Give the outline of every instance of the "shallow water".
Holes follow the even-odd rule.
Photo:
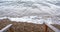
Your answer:
[[[60,3],[59,0],[51,0],[53,1],[49,0],[38,0],[40,1],[34,0],[20,0],[22,1],[18,0],[19,1],[15,0],[0,0],[0,17],[6,17],[4,16],[11,17],[15,17],[28,16],[41,15],[39,16],[44,15],[60,15],[60,11],[58,10],[60,10],[60,6],[55,3]]]

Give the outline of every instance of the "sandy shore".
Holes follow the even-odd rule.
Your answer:
[[[4,20],[0,20],[0,29],[1,29],[7,25],[9,24],[13,24],[12,27],[6,32],[44,32],[44,24],[35,24],[29,23],[23,22],[25,23],[21,22],[14,22],[13,20],[13,22],[8,19],[2,19]],[[48,32],[55,32],[53,31],[49,28],[48,27]],[[60,29],[60,26],[57,27]],[[56,25],[55,24],[55,26],[56,26]]]

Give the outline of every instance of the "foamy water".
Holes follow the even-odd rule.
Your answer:
[[[26,17],[16,18],[4,17],[0,18],[1,20],[4,19],[8,18],[9,20],[19,22],[23,22],[32,23],[39,24],[43,24],[45,22],[49,24],[56,24],[58,23],[51,20],[53,19],[50,18],[44,19],[41,17],[33,16],[35,17],[32,16],[28,17],[27,15]],[[58,24],[60,24],[59,22]]]
[[[27,16],[38,15],[60,15],[60,6],[58,5],[57,4],[57,3],[60,4],[59,0],[37,0],[39,1],[35,0],[20,0],[22,1],[18,0],[0,0],[0,17],[6,16],[13,17],[18,17],[25,16],[29,15]]]

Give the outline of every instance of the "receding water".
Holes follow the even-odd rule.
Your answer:
[[[60,1],[59,0],[50,0],[50,1],[49,0],[38,0],[38,1],[37,0],[0,0],[0,19],[6,19],[8,17],[11,21],[16,21],[19,22],[20,21],[26,22],[27,21],[29,23],[31,22],[32,23],[42,24],[45,21],[51,24],[51,23],[58,23],[59,22],[60,25],[60,22],[59,22],[60,18],[59,18],[60,17]],[[50,18],[44,17],[44,16],[50,16]],[[51,18],[51,16],[54,16],[54,17]],[[55,16],[59,16],[59,17],[55,17]],[[35,19],[37,17],[37,19]],[[25,17],[25,16],[27,16]],[[41,17],[41,16],[43,16]],[[36,22],[36,21],[38,21]],[[31,16],[31,17],[30,17]],[[46,19],[45,19],[46,18]],[[49,22],[48,21],[49,21]],[[57,21],[58,21],[58,22]]]

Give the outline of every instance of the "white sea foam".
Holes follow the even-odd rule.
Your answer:
[[[7,18],[12,21],[21,22],[33,23],[38,24],[43,24],[44,22],[44,21],[48,23],[49,24],[53,24],[52,19],[50,18],[44,19],[41,17],[36,17],[38,16],[33,17],[33,16],[28,17],[29,16],[26,17],[16,18],[4,17],[0,18],[1,19],[6,19]]]

